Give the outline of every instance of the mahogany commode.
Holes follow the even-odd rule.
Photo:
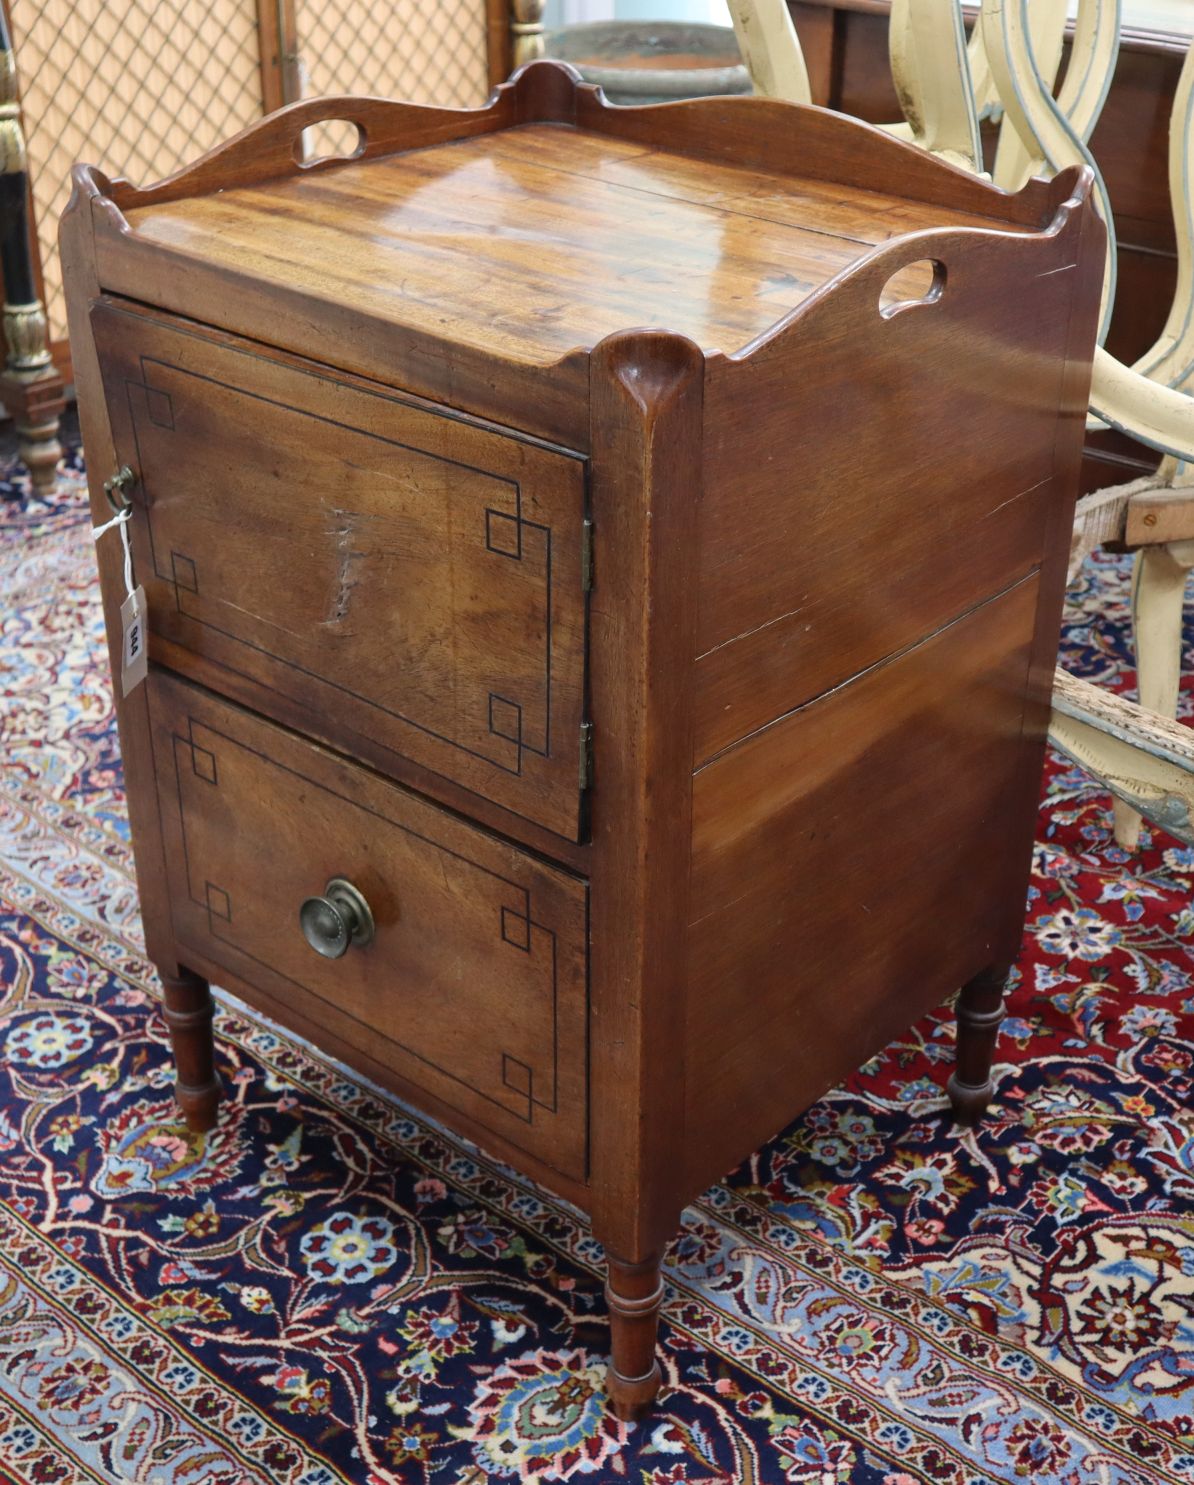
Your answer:
[[[166,182],[142,191],[80,166],[61,234],[95,523],[127,498],[136,578],[148,597],[149,675],[117,704],[147,944],[163,980],[185,1118],[200,1133],[218,1118],[208,982],[217,981],[586,1209],[609,1258],[613,1406],[631,1418],[654,1397],[661,1255],[687,1201],[960,984],[959,1068],[949,1088],[959,1115],[975,1118],[987,1101],[1004,974],[1018,947],[1099,292],[1104,237],[1082,172],[1008,196],[864,125],[822,111],[745,98],[616,110],[560,64],[533,63],[475,112],[345,98],[294,104]],[[114,668],[120,673],[124,575],[115,531],[97,544]],[[359,125],[353,159],[305,163],[302,129],[329,118]]]

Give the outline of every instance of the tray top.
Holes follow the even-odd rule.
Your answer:
[[[735,352],[769,329],[820,286],[888,238],[927,228],[970,226],[1019,231],[1010,221],[851,186],[713,162],[561,123],[532,124],[203,195],[125,208],[133,234],[357,312],[520,363],[551,364],[618,331],[654,325],[688,336],[708,352]]]

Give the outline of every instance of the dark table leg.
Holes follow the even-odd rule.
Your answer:
[[[961,988],[957,1006],[957,1053],[956,1068],[948,1083],[948,1092],[957,1122],[967,1124],[976,1123],[988,1105],[994,1090],[990,1076],[996,1039],[1004,1014],[1004,989],[1009,970],[1008,966],[997,966],[982,972]]]
[[[660,1305],[664,1289],[658,1257],[635,1263],[622,1261],[608,1254],[606,1294],[611,1330],[611,1359],[606,1378],[610,1403],[615,1414],[623,1421],[637,1421],[648,1412],[660,1387],[661,1370],[655,1353]]]
[[[205,1133],[216,1126],[222,1089],[214,1064],[213,1005],[208,982],[188,971],[180,970],[177,976],[160,975],[164,991],[164,1016],[169,1028],[177,1075],[175,1095],[188,1126],[194,1133]]]

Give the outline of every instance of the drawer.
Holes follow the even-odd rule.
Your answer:
[[[566,1174],[583,1180],[586,1160],[587,885],[318,746],[185,682],[153,670],[148,683],[154,758],[175,933],[184,959],[187,946],[262,991],[282,1022],[289,1008],[393,1071],[400,1083],[459,1114],[455,1125],[482,1140],[489,1130]],[[300,926],[299,907],[337,878],[349,881],[368,903],[374,926],[371,943],[350,945],[340,958],[325,958],[308,944]]]
[[[320,735],[351,753],[362,737],[569,839],[578,839],[585,632],[582,556],[585,492],[584,460],[236,339],[106,299],[91,311],[118,460],[135,471],[133,539],[138,576],[149,598],[150,631],[260,685],[256,707],[268,711],[275,693],[312,711]],[[204,682],[221,686],[214,667]]]

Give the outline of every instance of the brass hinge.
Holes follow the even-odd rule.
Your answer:
[[[582,524],[581,543],[581,563],[582,591],[587,593],[592,589],[594,577],[593,550],[593,521],[589,518],[585,518]]]
[[[580,727],[579,772],[579,787],[582,792],[591,787],[593,768],[593,723],[585,720]]]

